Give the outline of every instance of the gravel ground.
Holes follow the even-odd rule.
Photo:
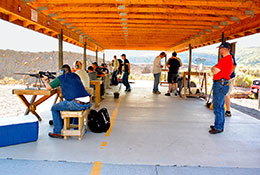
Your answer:
[[[12,89],[19,88],[23,88],[26,86],[16,85],[0,85],[0,117],[6,117],[17,116],[24,113],[26,109],[26,107],[16,95],[12,94]],[[260,119],[260,112],[258,109],[258,100],[248,99],[231,99],[232,105],[231,103],[231,107],[236,109],[240,111],[258,119]]]
[[[24,113],[26,109],[25,105],[22,102],[16,95],[12,94],[12,89],[17,89],[22,88],[22,86],[16,85],[0,85],[0,117],[8,117],[17,116]]]
[[[251,116],[255,118],[260,120],[260,110],[258,108],[258,100],[254,99],[231,99],[231,108],[233,108]]]

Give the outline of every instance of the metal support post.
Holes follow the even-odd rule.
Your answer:
[[[190,43],[189,45],[189,59],[188,72],[188,87],[190,90],[190,80],[191,68],[192,54],[192,48]],[[186,83],[185,81],[184,83]]]

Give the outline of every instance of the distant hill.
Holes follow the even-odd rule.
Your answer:
[[[41,71],[58,71],[58,52],[27,52],[8,50],[0,50],[0,62],[1,60],[0,69],[0,79],[3,79],[5,77],[12,77],[17,80],[22,79],[31,82],[35,79],[28,76],[15,75],[14,72],[35,73]],[[260,48],[246,48],[242,49],[238,49],[236,55],[236,60],[238,65],[247,66],[260,70]],[[131,70],[132,74],[152,73],[152,64],[156,55],[154,56],[147,56],[132,56],[128,58],[131,64]],[[192,56],[193,58],[193,64],[196,64],[196,58],[201,58],[206,59],[205,65],[210,66],[217,64],[217,54],[211,52],[203,51],[202,52],[194,51]],[[75,60],[83,60],[83,54],[70,52],[64,52],[64,63],[72,65]],[[184,64],[183,68],[187,67],[188,61],[188,52],[178,54]],[[96,60],[95,56],[87,55],[88,65],[89,65]],[[165,60],[162,60],[163,65]],[[101,61],[103,59],[98,59]]]
[[[20,78],[26,79],[31,77],[28,76],[14,75],[15,72],[32,73],[36,73],[40,71],[51,71],[55,72],[58,71],[58,52],[36,52],[38,53],[32,52],[27,52],[8,50],[0,50],[0,62],[1,60],[0,69],[0,79],[4,78],[5,77],[12,77],[16,79],[22,79]],[[68,52],[64,52],[64,64],[66,63],[70,65],[72,65],[75,60],[78,59],[83,59],[83,55],[78,53]],[[88,55],[87,57],[89,60],[89,64],[95,60],[95,57],[93,56]]]
[[[43,71],[58,72],[58,52],[55,51],[51,52],[28,52],[9,50],[0,50],[0,62],[1,60],[0,69],[0,80],[6,77],[11,77],[17,80],[23,80],[32,84],[36,79],[27,75],[16,75],[13,73],[38,73],[39,71]],[[72,67],[74,60],[83,60],[83,54],[70,52],[64,52],[63,56],[64,64],[68,64]],[[144,72],[150,74],[152,66],[151,64],[131,64],[131,69],[132,73],[140,74]],[[87,55],[87,66],[91,65],[91,63],[96,61],[96,56]],[[99,66],[101,62],[103,60],[99,57]]]
[[[256,48],[248,48],[238,49],[236,55],[236,60],[239,65],[248,66],[256,66],[260,68],[260,47]],[[192,63],[196,64],[196,58],[201,58],[206,59],[205,64],[205,65],[212,66],[216,64],[218,59],[217,53],[207,52],[203,51],[199,52],[200,51],[194,51],[192,54]],[[127,58],[133,63],[153,63],[155,56],[154,57],[148,56],[135,56],[137,57],[133,57]],[[178,57],[180,57],[183,63],[188,63],[189,57],[188,52],[183,52],[185,53],[180,53],[179,52]],[[170,55],[167,56],[170,57]]]

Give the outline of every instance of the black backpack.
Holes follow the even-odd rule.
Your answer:
[[[109,129],[110,125],[110,119],[109,114],[106,108],[103,108],[98,111],[92,109],[89,114],[88,117],[88,126],[91,131],[95,133],[98,133],[105,132]]]

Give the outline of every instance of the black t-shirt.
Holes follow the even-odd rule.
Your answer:
[[[181,65],[180,64],[179,60],[174,58],[170,58],[168,61],[168,65],[170,65],[169,72],[169,74],[178,74],[178,70]]]
[[[103,73],[100,67],[98,66],[95,71],[98,73],[96,74],[103,74]]]
[[[106,72],[108,75],[109,71],[107,68],[101,68],[102,73],[103,72]]]
[[[130,63],[127,58],[126,60],[125,58],[124,63],[124,72],[129,72],[128,68],[128,64],[130,64]]]

